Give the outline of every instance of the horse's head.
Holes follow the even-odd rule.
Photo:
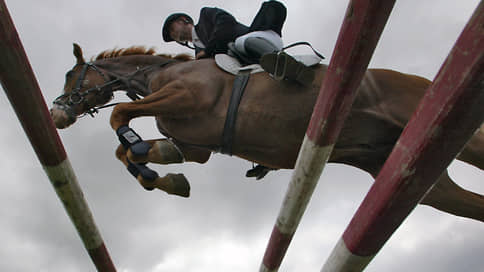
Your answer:
[[[66,128],[75,122],[78,116],[87,113],[92,113],[94,107],[105,104],[112,99],[113,95],[110,86],[109,77],[102,72],[94,63],[85,62],[82,51],[79,45],[74,44],[74,55],[77,61],[76,65],[69,71],[67,72],[64,87],[63,94],[54,100],[54,105],[50,111],[54,122],[57,128]]]
[[[119,90],[125,91],[129,98],[134,100],[148,95],[152,92],[149,88],[149,82],[150,76],[157,73],[162,69],[170,64],[182,61],[187,61],[193,59],[184,53],[176,56],[164,55],[155,55],[155,50],[152,48],[147,49],[142,46],[133,46],[128,48],[103,51],[97,56],[95,61],[91,62],[85,62],[80,45],[74,44],[74,53],[77,63],[71,70],[67,72],[66,77],[63,94],[55,99],[53,108],[51,110],[51,115],[57,128],[65,128],[74,123],[78,117],[87,113],[91,115],[97,111],[97,107],[105,104],[113,98],[113,92]]]

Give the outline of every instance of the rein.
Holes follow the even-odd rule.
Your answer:
[[[171,60],[160,64],[155,64],[144,67],[140,69],[139,67],[134,71],[130,73],[125,77],[111,73],[117,79],[111,80],[106,80],[107,76],[94,64],[90,62],[88,63],[84,63],[80,74],[76,82],[74,89],[69,93],[61,95],[55,99],[53,103],[57,105],[67,113],[72,116],[83,117],[88,114],[93,118],[95,113],[98,113],[100,109],[111,107],[120,103],[113,103],[96,107],[97,106],[88,107],[84,113],[78,115],[72,112],[71,107],[83,103],[88,103],[85,98],[85,97],[91,93],[95,93],[104,97],[108,95],[112,97],[114,92],[112,89],[108,91],[102,90],[119,82],[124,82],[129,90],[126,90],[126,95],[134,101],[140,98],[133,89],[130,89],[130,82],[136,74],[156,68],[161,68],[176,61]],[[106,82],[101,85],[97,85],[82,92],[80,91],[82,87],[82,82],[85,80],[86,74],[89,68],[93,69],[104,78]],[[67,101],[62,101],[63,98],[67,98]]]

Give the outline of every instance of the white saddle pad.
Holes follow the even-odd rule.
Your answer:
[[[250,71],[250,73],[258,73],[264,71],[259,64],[254,64],[246,66],[242,66],[237,59],[226,54],[215,54],[215,60],[216,64],[223,70],[227,72],[235,75],[242,71]],[[299,61],[303,63],[307,66],[312,66],[320,63],[322,59],[314,55],[295,55],[294,58]]]

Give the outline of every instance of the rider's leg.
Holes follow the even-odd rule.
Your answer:
[[[259,62],[264,70],[273,75],[276,80],[288,79],[291,80],[296,81],[304,85],[310,85],[314,78],[314,74],[313,70],[302,63],[296,60],[291,56],[281,51],[283,46],[281,37],[273,31],[257,31],[241,36],[235,40],[235,48],[238,52],[252,60],[256,63]]]
[[[262,55],[269,53],[278,52],[283,49],[283,43],[281,38],[278,34],[273,31],[267,30],[269,31],[255,31],[239,37],[235,41],[235,49],[239,52],[245,55],[255,59],[258,61]]]

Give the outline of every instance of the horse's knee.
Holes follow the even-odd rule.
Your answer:
[[[123,125],[128,125],[130,119],[129,118],[126,113],[126,111],[127,103],[120,103],[114,107],[110,117],[110,124],[113,129],[116,130]]]

